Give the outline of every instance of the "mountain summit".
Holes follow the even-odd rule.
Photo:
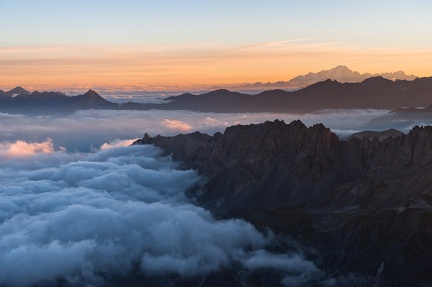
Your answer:
[[[24,94],[30,94],[30,92],[19,86],[16,87],[11,90],[6,92],[6,94],[11,95],[9,96]]]
[[[118,105],[114,103],[110,102],[106,100],[93,90],[89,90],[84,94],[76,96],[76,99],[74,103],[74,108],[79,109],[114,109],[118,107]]]
[[[361,82],[368,78],[380,76],[387,79],[392,80],[413,80],[418,77],[414,75],[407,75],[402,71],[375,74],[367,73],[360,74],[359,72],[351,70],[346,66],[340,65],[328,70],[323,70],[316,73],[311,72],[305,75],[301,75],[294,78],[288,81],[281,81],[273,83],[265,83],[258,82],[254,84],[245,86],[244,88],[267,88],[299,88],[308,86],[318,82],[323,81],[329,79],[335,80],[342,83],[352,83]]]

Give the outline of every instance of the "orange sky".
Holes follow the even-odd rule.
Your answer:
[[[298,75],[332,68],[338,65],[345,65],[355,71],[372,73],[391,72],[402,70],[409,74],[420,76],[430,76],[430,67],[432,67],[432,50],[413,50],[401,48],[375,48],[356,46],[349,46],[338,43],[309,43],[305,39],[273,42],[244,46],[227,46],[210,44],[151,46],[41,46],[0,48],[0,88],[5,90],[20,85],[32,89],[65,89],[73,87],[86,89],[95,86],[136,89],[175,88],[180,85],[186,89],[194,85],[230,85],[239,83],[286,81]]]

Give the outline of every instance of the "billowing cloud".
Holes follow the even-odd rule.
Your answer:
[[[0,268],[0,285],[12,286],[55,285],[61,280],[72,286],[105,285],[107,278],[118,277],[139,276],[189,276],[204,275],[232,266],[251,271],[269,268],[284,272],[303,282],[322,275],[315,265],[296,253],[274,254],[265,249],[273,241],[272,236],[260,233],[253,226],[242,220],[216,220],[209,211],[195,205],[184,195],[186,190],[200,184],[202,180],[193,170],[177,170],[177,163],[161,156],[161,150],[151,146],[119,146],[91,153],[69,153],[62,151],[36,154],[31,157],[6,158],[0,162]]]
[[[164,119],[164,121],[160,125],[168,129],[184,132],[186,132],[190,131],[192,127],[188,124],[179,120],[174,120]]]
[[[51,139],[47,139],[46,141],[42,142],[28,142],[20,140],[13,143],[7,142],[0,143],[0,155],[5,156],[16,157],[29,156],[34,155],[40,153],[54,153],[54,147],[53,143]]]
[[[266,113],[248,114],[231,114],[199,113],[188,111],[108,111],[88,110],[57,118],[0,114],[0,178],[0,285],[12,286],[51,285],[62,279],[72,285],[91,284],[97,286],[105,285],[106,278],[135,275],[144,276],[198,276],[234,267],[250,272],[259,272],[264,269],[279,270],[281,284],[288,286],[302,286],[326,276],[311,262],[294,249],[279,254],[266,250],[273,240],[272,236],[258,232],[253,226],[241,220],[218,221],[206,210],[193,204],[185,195],[185,191],[200,184],[203,180],[192,170],[175,170],[179,164],[161,156],[161,150],[151,146],[128,146],[134,137],[141,137],[144,133],[170,135],[197,130],[212,134],[234,124],[247,124],[279,119],[288,123],[299,118],[308,126],[321,122],[343,135],[360,130],[368,120],[387,114],[386,110],[330,110],[304,115]],[[341,279],[326,280],[329,286]]]
[[[100,148],[102,150],[118,147],[131,146],[133,142],[137,140],[139,138],[137,138],[133,139],[121,140],[117,139],[112,142],[108,143],[104,143]]]
[[[48,137],[54,141],[54,148],[58,149],[60,145],[71,151],[87,151],[97,148],[106,143],[111,143],[117,139],[127,140],[143,136],[146,132],[153,136],[159,134],[168,136],[183,133],[198,131],[212,135],[216,132],[223,132],[228,125],[259,123],[268,120],[272,121],[276,119],[283,120],[287,123],[299,119],[309,126],[318,123],[323,123],[343,136],[364,129],[362,124],[378,116],[384,115],[389,111],[383,110],[328,110],[317,113],[304,115],[273,113],[250,113],[246,114],[234,113],[201,113],[189,111],[160,111],[156,110],[144,111],[118,111],[96,110],[86,110],[62,117],[35,117],[31,118],[20,115],[14,115],[0,114],[0,142],[14,142],[21,140],[28,142],[45,142]],[[374,127],[368,126],[368,130]]]

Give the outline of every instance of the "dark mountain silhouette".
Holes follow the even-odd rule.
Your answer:
[[[11,96],[15,95],[26,94],[30,94],[30,92],[19,86],[16,87],[11,90],[5,93]]]
[[[224,90],[217,90],[209,93],[198,95],[186,94],[169,98],[170,102],[163,104],[145,104],[146,109],[187,110],[206,112],[267,112],[298,113],[311,112],[324,109],[361,109],[365,108],[384,109],[392,109],[402,106],[423,106],[430,105],[432,101],[432,77],[426,78],[418,78],[412,81],[403,80],[393,81],[379,77],[371,77],[360,83],[342,83],[329,79],[309,86],[301,90],[290,92],[279,90],[272,90],[263,92],[256,95],[250,95]]]
[[[413,80],[418,77],[411,75],[407,75],[402,71],[395,72],[391,73],[387,73],[373,74],[367,73],[361,74],[358,72],[350,70],[348,67],[340,65],[334,68],[328,70],[324,70],[316,73],[309,73],[305,75],[301,75],[294,78],[288,81],[281,81],[273,83],[264,83],[258,82],[253,84],[242,86],[241,88],[263,89],[288,88],[288,89],[299,88],[305,87],[324,80],[329,79],[335,80],[342,83],[354,83],[363,81],[368,78],[373,77],[380,76],[390,80]]]
[[[16,114],[35,115],[58,115],[72,113],[77,110],[94,109],[121,109],[122,105],[108,101],[99,95],[94,90],[90,90],[84,94],[76,96],[67,96],[59,92],[41,92],[23,93],[13,97],[0,97],[0,112]],[[135,107],[143,107],[139,104],[136,104]]]
[[[71,107],[74,109],[78,110],[87,109],[116,109],[120,106],[119,105],[106,100],[94,91],[90,90],[83,95],[79,95],[73,98]]]
[[[381,131],[366,131],[358,132],[353,134],[347,138],[349,140],[353,138],[362,139],[366,137],[370,140],[373,140],[374,138],[378,138],[379,142],[389,137],[394,137],[392,138],[398,137],[403,135],[404,134],[400,131],[395,129],[387,129],[389,130]]]
[[[415,107],[402,107],[396,108],[392,110],[387,114],[373,119],[368,122],[363,124],[364,127],[372,127],[375,129],[384,129],[390,127],[394,127],[405,128],[410,126],[419,125],[432,125],[432,105],[423,108]]]
[[[322,258],[317,264],[336,278],[358,274],[363,278],[359,286],[429,286],[432,282],[430,270],[430,260],[432,253],[432,127],[414,127],[408,134],[384,139],[353,138],[343,142],[327,128],[320,124],[308,128],[298,120],[288,124],[277,120],[256,125],[228,127],[225,132],[210,136],[199,132],[171,137],[158,136],[153,138],[148,135],[134,144],[152,144],[162,148],[176,159],[183,161],[183,167],[197,169],[207,180],[203,188],[192,195],[221,218],[241,217],[262,228],[271,227],[278,235],[287,235],[318,251]]]
[[[217,112],[221,113],[232,112],[267,112],[290,113],[304,113],[327,109],[395,109],[402,106],[429,106],[432,101],[432,77],[424,78],[418,78],[412,81],[402,80],[393,81],[379,77],[371,77],[360,83],[341,83],[330,79],[316,83],[298,91],[289,92],[282,90],[273,90],[265,91],[255,95],[250,95],[222,89],[198,95],[188,93],[167,98],[167,102],[160,104],[142,104],[130,102],[121,105],[107,101],[91,90],[82,95],[69,97],[59,92],[34,92],[30,94],[24,93],[11,98],[8,93],[0,92],[1,99],[0,112],[32,114],[45,114],[71,112],[81,109],[118,109],[147,110],[151,109],[170,110],[188,110],[204,112]]]

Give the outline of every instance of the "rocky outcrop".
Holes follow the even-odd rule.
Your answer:
[[[342,141],[327,128],[320,124],[308,128],[298,120],[288,124],[278,120],[257,125],[229,127],[223,134],[218,133],[213,136],[197,133],[172,137],[146,137],[135,144],[153,144],[163,148],[166,153],[183,162],[183,168],[195,168],[208,179],[203,188],[194,194],[199,201],[221,217],[241,217],[260,227],[270,227],[277,232],[294,236],[307,244],[319,249],[324,258],[322,264],[337,275],[354,272],[374,277],[378,269],[384,267],[379,280],[385,286],[415,286],[432,281],[429,270],[432,254],[432,127],[415,127],[406,135],[371,140],[367,138]]]
[[[312,192],[316,185],[325,185],[340,172],[340,157],[337,152],[342,148],[336,135],[322,125],[318,125],[308,128],[298,120],[287,126],[282,120],[259,125],[241,126],[234,126],[226,129],[224,134],[217,133],[213,137],[198,132],[187,135],[180,135],[173,137],[164,137],[158,136],[154,138],[146,137],[137,143],[150,143],[163,148],[168,153],[172,153],[175,159],[183,161],[186,168],[198,169],[201,173],[209,177],[207,184],[206,198],[227,201],[224,205],[237,212],[246,208],[265,205],[269,208],[273,208],[302,201],[304,196]],[[256,203],[251,202],[252,197]]]

